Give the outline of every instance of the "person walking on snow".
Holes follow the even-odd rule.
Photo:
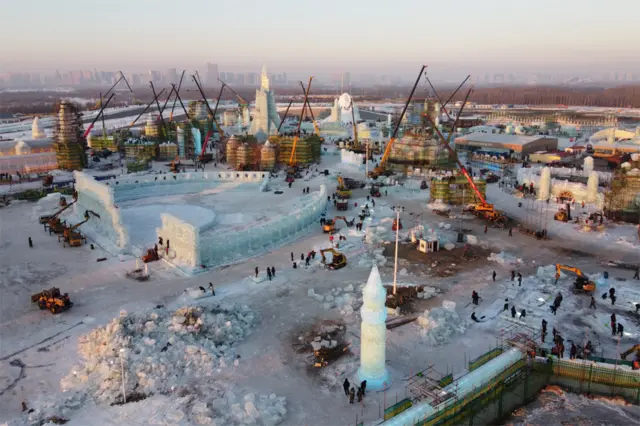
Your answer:
[[[487,234],[488,228],[488,227],[486,224],[484,227],[484,233]]]
[[[362,390],[361,388],[358,388],[357,393],[357,402],[362,402],[363,397]]]
[[[514,305],[513,307],[512,305],[511,310],[512,319],[513,318],[515,318],[517,312]]]
[[[622,324],[618,323],[617,326],[617,332],[621,338],[623,336],[624,328]]]
[[[514,270],[512,270],[511,273],[511,281],[514,281],[515,279],[516,274]]]
[[[267,275],[270,282],[272,280],[272,276],[271,273],[270,268],[267,268]]]
[[[361,388],[363,397],[365,396],[366,389],[367,383],[367,381],[366,380],[362,380],[360,388]]]
[[[276,274],[276,271],[274,266],[272,266],[271,269],[271,273],[274,278],[275,278]]]
[[[495,271],[493,271],[492,274],[492,278],[494,282],[496,281],[496,277],[497,275]]]
[[[291,252],[291,260],[293,263],[294,259],[294,254],[295,253]]]
[[[349,392],[349,403],[352,404],[354,403],[355,393],[355,389],[352,387]]]
[[[518,273],[518,281],[520,287],[522,283],[522,277],[521,273]]]
[[[635,279],[640,280],[640,267],[636,267],[634,277],[633,275],[633,279]]]
[[[505,299],[505,302],[503,306],[503,312],[506,311],[508,311],[509,308],[508,299]]]
[[[512,237],[513,234],[512,233],[513,229],[511,228],[509,228],[508,236],[511,237]]]
[[[593,309],[596,309],[595,299],[592,295],[591,298],[590,305],[589,307]]]
[[[28,244],[30,248],[33,248],[33,244],[32,239],[31,237],[28,237]]]
[[[343,383],[343,388],[346,396],[350,395],[349,394],[350,383],[346,377]]]
[[[212,293],[212,296],[215,296],[215,290],[213,285],[210,281],[209,285],[209,289]]]
[[[478,304],[479,298],[479,294],[475,291],[473,291],[472,294],[472,303],[477,306]]]

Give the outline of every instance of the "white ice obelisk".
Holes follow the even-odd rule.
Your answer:
[[[361,309],[361,364],[357,374],[360,381],[367,380],[367,389],[378,390],[389,386],[390,381],[385,363],[386,359],[386,309],[385,305],[386,297],[386,291],[382,284],[377,266],[373,265],[367,284],[363,291],[363,305]]]

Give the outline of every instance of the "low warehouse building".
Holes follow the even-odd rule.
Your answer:
[[[500,134],[492,134],[477,132],[469,134],[455,139],[455,149],[459,152],[465,152],[470,154],[478,150],[495,149],[509,150],[512,158],[520,159],[524,159],[529,155],[535,152],[557,150],[558,146],[558,142],[557,138],[550,137],[541,135],[531,136]]]

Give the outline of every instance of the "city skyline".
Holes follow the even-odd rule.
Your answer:
[[[595,0],[554,2],[550,0],[536,1],[534,10],[524,2],[497,0],[479,3],[454,0],[446,5],[433,5],[410,2],[396,2],[392,6],[382,0],[341,2],[329,0],[317,5],[281,0],[269,3],[249,0],[242,3],[193,1],[186,7],[162,0],[129,2],[114,0],[98,16],[80,0],[68,0],[62,3],[32,0],[5,6],[0,17],[0,35],[13,42],[0,45],[0,72],[48,72],[78,69],[122,69],[126,72],[147,72],[151,69],[203,69],[207,62],[216,63],[221,71],[258,72],[262,64],[289,74],[326,75],[347,71],[354,76],[367,73],[410,77],[423,62],[436,74],[555,73],[579,74],[640,71],[640,56],[631,41],[640,39],[640,32],[633,17],[640,15],[640,4],[625,0],[617,0],[617,8]],[[100,25],[119,23],[121,31],[99,31]],[[209,18],[214,16],[224,17],[211,26]],[[447,18],[453,10],[457,10],[454,22]],[[307,27],[305,21],[317,24]]]

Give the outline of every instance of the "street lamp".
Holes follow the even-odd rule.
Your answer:
[[[400,212],[405,210],[405,208],[401,206],[393,206],[392,208],[396,213],[396,229],[395,252],[394,266],[393,287],[393,295],[396,295],[397,291],[397,278],[398,256],[399,235],[400,223]]]
[[[124,348],[121,348],[119,352],[120,352],[121,369],[122,381],[123,402],[123,404],[126,404],[126,399],[125,380],[124,359],[126,352]]]

